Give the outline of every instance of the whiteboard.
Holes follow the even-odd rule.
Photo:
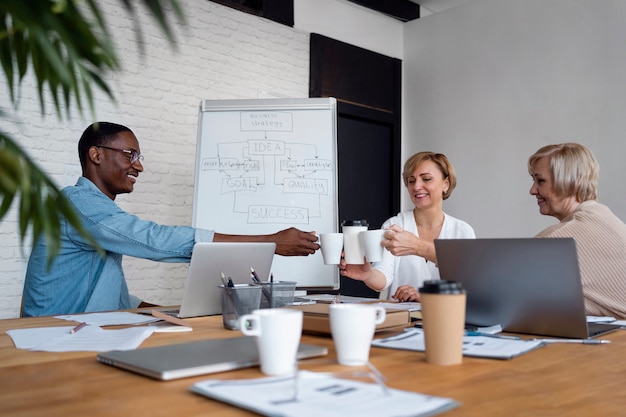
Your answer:
[[[200,103],[193,210],[193,226],[228,234],[270,234],[293,226],[301,230],[319,233],[337,232],[338,226],[338,213],[336,143],[336,100],[332,98],[310,98],[304,99],[208,100]],[[298,289],[339,289],[339,274],[336,265],[324,265],[320,251],[314,255],[291,257],[275,255],[272,270],[275,280],[296,281]]]

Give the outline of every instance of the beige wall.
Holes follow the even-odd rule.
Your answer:
[[[443,204],[446,211],[471,223],[480,237],[532,236],[548,225],[557,222],[554,218],[539,215],[535,199],[528,194],[531,182],[526,166],[528,156],[545,144],[572,141],[583,143],[594,152],[601,165],[599,192],[599,200],[609,206],[621,219],[626,219],[626,185],[622,168],[626,133],[626,54],[624,44],[626,37],[626,2],[619,0],[590,1],[586,0],[476,0],[464,5],[405,25],[404,80],[404,119],[403,158],[419,150],[430,149],[446,153],[457,168],[460,183],[451,198]]]

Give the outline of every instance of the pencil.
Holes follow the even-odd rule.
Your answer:
[[[87,325],[87,323],[85,322],[83,322],[81,323],[72,329],[71,329],[69,333],[72,334],[76,333],[77,332],[81,329]]]

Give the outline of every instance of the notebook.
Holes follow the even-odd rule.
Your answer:
[[[221,276],[222,271],[227,277],[231,277],[235,284],[252,283],[250,276],[252,266],[262,281],[268,280],[275,250],[275,243],[245,242],[203,242],[205,243],[195,243],[185,283],[183,298],[179,310],[168,309],[159,311],[181,318],[221,314],[220,291],[218,287],[222,285]]]
[[[567,338],[588,338],[620,327],[603,324],[587,323],[575,241],[571,238],[502,238],[498,239],[447,239],[435,240],[435,244],[441,279],[461,282],[467,292],[466,319],[467,324],[483,327],[500,324],[504,331]]]
[[[258,352],[255,337],[243,337],[206,340],[187,343],[123,351],[111,351],[98,354],[96,358],[99,362],[160,380],[169,380],[227,371],[254,366],[259,364]],[[304,344],[300,344],[297,357],[303,359],[326,355],[328,351],[326,347]]]

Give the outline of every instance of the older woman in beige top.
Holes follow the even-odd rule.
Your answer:
[[[529,193],[537,198],[540,214],[556,217],[560,222],[540,232],[536,237],[575,237],[581,273],[586,310],[588,315],[612,316],[622,319],[626,318],[626,225],[605,206],[597,202],[597,186],[599,166],[591,151],[584,146],[576,143],[563,143],[542,147],[528,159],[528,170],[534,181]]]

